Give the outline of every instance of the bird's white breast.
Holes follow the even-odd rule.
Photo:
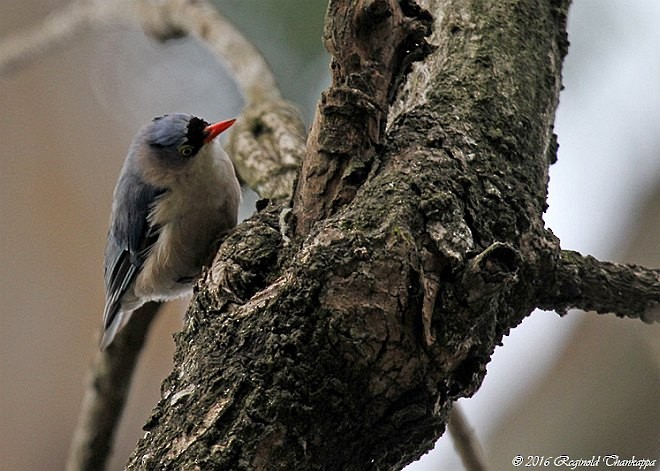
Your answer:
[[[170,299],[185,294],[201,271],[204,264],[209,262],[222,235],[235,226],[237,221],[238,206],[240,202],[240,187],[231,161],[215,140],[203,147],[186,168],[179,170],[169,183],[169,190],[160,197],[150,210],[149,223],[160,228],[160,233],[135,283],[135,295],[143,299],[160,300]]]

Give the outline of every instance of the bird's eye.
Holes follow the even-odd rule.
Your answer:
[[[184,144],[180,146],[179,145],[178,150],[179,154],[184,157],[188,157],[192,155],[194,150],[192,145]]]

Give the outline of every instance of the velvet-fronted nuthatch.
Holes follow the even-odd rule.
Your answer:
[[[148,301],[162,301],[179,297],[189,292],[205,264],[209,262],[222,237],[236,225],[240,194],[240,187],[231,161],[214,138],[233,124],[233,119],[209,125],[206,121],[188,114],[175,113],[156,118],[137,133],[131,145],[114,192],[112,211],[105,252],[105,276],[106,298],[103,321],[104,331],[101,343],[102,351],[110,344],[119,330],[125,326],[133,312]]]

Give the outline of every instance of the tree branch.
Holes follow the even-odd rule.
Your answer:
[[[115,431],[123,410],[130,386],[134,369],[136,365],[150,325],[157,314],[160,304],[156,303],[147,303],[131,319],[128,324],[117,336],[113,344],[104,351],[98,351],[89,370],[82,404],[68,456],[66,467],[66,471],[95,470],[104,469],[107,458],[111,450]]]
[[[568,1],[520,2],[513,0],[428,0],[434,23],[434,50],[421,42],[431,18],[411,0],[331,0],[326,21],[326,43],[333,55],[333,84],[320,101],[293,202],[297,235],[287,244],[281,225],[284,203],[270,203],[225,240],[191,303],[184,330],[176,337],[175,369],[163,385],[163,397],[145,428],[147,432],[130,459],[128,469],[347,469],[399,469],[428,450],[445,429],[453,402],[473,394],[481,384],[491,355],[504,336],[538,305],[541,290],[555,276],[557,289],[575,289],[576,283],[563,282],[565,269],[559,242],[545,227],[542,217],[546,204],[548,167],[555,160],[556,142],[552,129],[561,83],[561,64],[567,51],[566,24]],[[592,283],[579,282],[576,286],[590,292]],[[176,23],[170,34],[178,34],[182,26]],[[251,124],[253,136],[264,128]]]
[[[147,34],[158,40],[163,41],[187,35],[192,35],[208,46],[211,51],[228,65],[239,87],[243,92],[248,102],[261,102],[281,99],[281,95],[271,70],[264,58],[251,42],[246,38],[207,1],[189,0],[169,0],[162,2],[155,2],[148,0],[137,0],[138,19]]]
[[[147,34],[158,40],[162,41],[191,34],[207,45],[215,55],[228,65],[240,88],[249,102],[260,102],[280,99],[281,95],[271,71],[262,55],[239,31],[205,0],[168,0],[160,2],[145,0],[76,0],[45,18],[39,25],[3,39],[0,45],[0,74],[12,73],[56,48],[61,47],[82,32],[84,28],[111,21],[137,21],[144,29]]]
[[[298,235],[285,245],[279,225],[281,206],[271,205],[240,226],[224,243],[189,311],[185,328],[176,339],[175,369],[164,385],[164,395],[128,465],[129,469],[185,469],[191,467],[226,469],[399,469],[428,450],[444,431],[453,401],[473,394],[482,382],[490,356],[505,334],[531,312],[543,274],[560,247],[543,224],[548,168],[557,146],[551,129],[560,88],[561,63],[567,47],[565,33],[567,2],[455,1],[432,2],[437,48],[408,74],[407,81],[421,80],[421,86],[406,86],[397,100],[407,101],[406,89],[424,98],[399,109],[389,128],[384,125],[399,82],[395,51],[409,32],[402,24],[424,23],[424,13],[411,1],[331,1],[325,35],[334,56],[333,84],[319,104],[294,202]],[[402,48],[416,57],[414,48]]]
[[[539,307],[565,314],[569,309],[574,308],[601,313],[613,313],[620,317],[638,318],[648,323],[660,322],[660,270],[646,268],[634,265],[626,265],[600,261],[591,256],[585,256],[573,251],[563,250],[555,267],[551,285],[540,291]]]
[[[84,33],[87,29],[96,24],[117,19],[126,13],[125,9],[127,2],[122,0],[104,1],[77,0],[51,14],[36,26],[19,32],[13,35],[2,39],[0,43],[0,75],[7,75],[16,72],[22,68],[70,42]]]
[[[297,220],[297,234],[306,234],[314,223],[331,215],[352,200],[358,188],[365,182],[377,161],[377,150],[382,144],[389,106],[412,61],[423,58],[431,49],[424,38],[430,34],[431,15],[412,2],[389,0],[361,0],[350,2],[331,0],[327,12],[324,39],[326,47],[332,55],[332,83],[319,102],[294,200],[293,210]]]
[[[294,181],[305,150],[306,132],[298,109],[286,100],[273,100],[259,103],[255,102],[247,105],[229,135],[227,150],[241,178],[258,194],[263,198],[277,200],[289,198],[292,194]]]
[[[489,468],[485,464],[481,447],[463,412],[461,407],[456,403],[451,410],[450,417],[448,424],[448,430],[450,431],[456,449],[463,462],[466,471],[485,471]]]

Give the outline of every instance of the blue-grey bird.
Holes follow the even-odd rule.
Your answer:
[[[240,187],[232,163],[215,138],[233,124],[235,120],[228,120],[209,125],[206,121],[188,114],[175,113],[158,117],[140,129],[130,147],[114,192],[110,226],[107,238],[104,263],[106,295],[103,323],[104,331],[101,343],[102,351],[110,344],[119,330],[126,325],[133,311],[149,301],[162,301],[179,297],[189,292],[205,264],[209,262],[222,237],[236,225],[240,194]]]

